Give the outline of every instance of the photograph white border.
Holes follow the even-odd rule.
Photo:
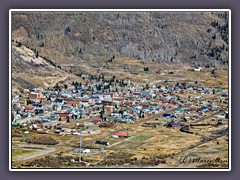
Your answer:
[[[231,10],[229,9],[10,9],[9,12],[9,171],[231,171]],[[12,95],[12,85],[11,58],[11,54],[12,46],[11,48],[12,41],[11,37],[12,33],[11,28],[11,18],[12,12],[37,12],[35,11],[44,12],[85,12],[98,12],[96,11],[103,12],[152,12],[156,11],[161,12],[220,12],[224,11],[229,13],[229,48],[228,75],[229,83],[228,81],[229,106],[229,110],[228,108],[229,114],[229,142],[228,140],[229,145],[228,149],[229,153],[229,160],[228,158],[229,168],[227,169],[206,169],[188,168],[184,169],[172,168],[167,169],[163,168],[157,168],[153,169],[143,168],[136,169],[126,168],[122,169],[114,168],[98,169],[94,168],[94,169],[89,168],[87,169],[83,168],[81,169],[77,168],[67,169],[62,168],[56,169],[52,168],[46,169],[30,168],[32,169],[24,168],[20,169],[12,168],[12,154],[11,150],[12,146],[11,127],[12,129],[11,121],[12,111],[11,113]]]

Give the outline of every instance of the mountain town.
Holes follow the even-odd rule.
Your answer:
[[[25,89],[20,93],[13,94],[12,107],[13,144],[17,144],[28,147],[37,144],[52,145],[55,149],[55,153],[71,154],[70,156],[73,163],[83,160],[78,159],[79,149],[79,138],[82,137],[82,142],[81,152],[84,158],[85,166],[93,164],[99,165],[108,163],[109,157],[120,152],[130,161],[128,158],[137,156],[137,159],[160,154],[160,158],[152,160],[146,161],[146,165],[157,165],[162,162],[166,163],[166,157],[176,156],[183,151],[182,148],[189,148],[213,141],[217,141],[223,137],[227,144],[228,136],[228,89],[219,87],[215,88],[206,87],[203,82],[174,82],[171,80],[164,80],[161,85],[138,85],[133,83],[129,80],[119,80],[114,77],[108,79],[103,76],[90,76],[82,74],[81,77],[85,82],[73,82],[69,85],[65,84],[61,85],[57,84],[53,87],[43,88]],[[174,139],[173,150],[168,143],[177,133],[181,138]],[[148,151],[148,144],[157,139],[160,143],[154,146]],[[25,161],[29,159],[28,157],[22,158],[13,158],[13,162]],[[122,161],[112,165],[126,165],[124,164],[134,165],[134,162],[127,163]],[[160,147],[164,144],[170,147],[167,152]],[[100,158],[96,161],[97,157],[104,152],[104,157]],[[189,141],[182,144],[183,138],[187,138]],[[73,139],[67,144],[64,139]],[[173,132],[175,135],[166,135]],[[143,151],[139,155],[137,151]],[[179,149],[175,147],[179,145]]]
[[[229,89],[229,73],[231,69],[229,65],[228,12],[67,12],[12,12],[11,17],[12,22],[11,55],[11,80],[10,121],[11,165],[13,169],[41,169],[45,168],[58,169],[79,169],[142,168],[163,169],[184,168],[207,169],[225,169],[229,167],[229,104],[231,100]]]

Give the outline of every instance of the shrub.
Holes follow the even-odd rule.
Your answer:
[[[29,143],[37,144],[50,145],[55,145],[59,143],[54,139],[50,137],[46,137],[42,136],[44,137],[33,137],[26,139],[26,142]]]

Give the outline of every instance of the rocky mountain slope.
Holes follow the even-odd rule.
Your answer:
[[[109,59],[115,57],[128,57],[138,59],[146,62],[151,61],[173,63],[187,63],[205,65],[228,64],[228,13],[224,12],[64,12],[14,12],[12,15],[12,38],[14,42],[20,42],[28,47],[32,49],[36,49],[41,56],[49,58],[55,62],[64,64],[73,63],[77,63],[82,60],[91,65],[92,61],[100,59]]]
[[[46,87],[55,85],[58,82],[70,83],[75,80],[77,79],[79,82],[79,78],[63,70],[58,67],[53,63],[47,59],[45,59],[39,56],[35,52],[28,48],[24,46],[18,47],[18,45],[17,44],[13,44],[12,49],[12,85],[13,91],[28,88],[33,88],[41,86],[42,87]]]

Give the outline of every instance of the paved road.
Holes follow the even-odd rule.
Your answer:
[[[20,148],[25,149],[23,148],[32,149],[36,149],[43,150],[42,152],[36,153],[36,154],[21,158],[19,158],[11,161],[21,161],[30,159],[35,158],[39,156],[40,156],[51,153],[52,152],[56,151],[56,149],[55,148],[51,148],[44,146],[14,146],[11,148]]]
[[[35,120],[40,117],[49,117],[50,116],[52,112],[51,111],[43,114],[30,117],[29,117],[22,119],[17,120],[17,122],[21,123],[20,124],[33,121],[34,120]]]

